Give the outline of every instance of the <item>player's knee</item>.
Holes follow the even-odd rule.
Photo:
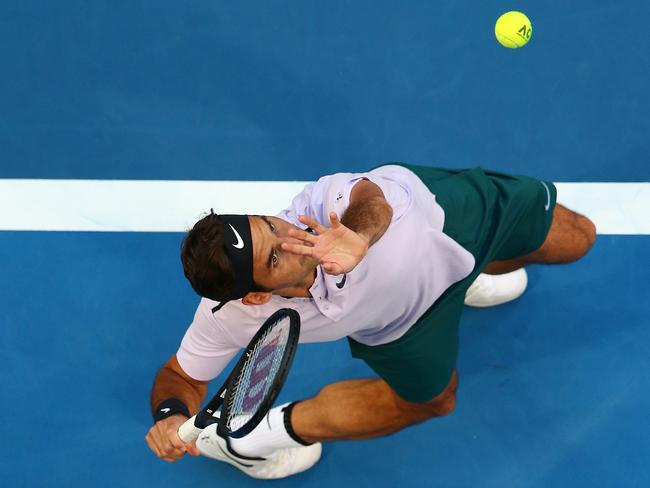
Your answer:
[[[454,371],[450,380],[449,384],[445,387],[443,391],[430,400],[422,403],[410,403],[410,408],[416,411],[426,418],[446,416],[453,412],[456,406],[456,393],[458,386],[458,377],[456,372]]]
[[[584,216],[584,231],[587,243],[585,254],[595,243],[597,234],[597,230],[595,224],[591,220]]]
[[[415,411],[421,416],[423,420],[434,417],[440,417],[448,415],[455,409],[456,403],[456,397],[455,393],[445,391],[426,403],[411,403],[409,408]]]
[[[588,218],[584,216],[579,216],[576,223],[577,243],[575,260],[579,259],[586,255],[591,248],[595,244],[597,232],[595,224]]]
[[[458,387],[458,375],[456,369],[452,373],[449,383],[441,393],[430,401],[429,404],[436,416],[443,416],[448,415],[455,409],[456,403],[456,394]]]
[[[428,403],[432,416],[445,416],[450,414],[455,409],[456,403],[456,395],[453,393],[448,393],[441,398],[437,398]]]

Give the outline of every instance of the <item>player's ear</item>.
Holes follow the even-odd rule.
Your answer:
[[[272,292],[250,292],[245,296],[243,297],[242,302],[246,305],[262,305],[268,302],[272,297]]]

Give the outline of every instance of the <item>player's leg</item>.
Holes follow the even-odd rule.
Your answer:
[[[290,421],[296,435],[307,442],[331,441],[345,439],[365,439],[389,434],[436,416],[443,416],[449,414],[455,406],[455,394],[458,387],[458,379],[455,371],[449,383],[441,393],[428,402],[420,403],[408,402],[399,397],[385,381],[378,379],[362,379],[339,382],[325,386],[315,397],[297,403],[293,409]]]
[[[380,379],[353,380],[332,384],[324,388],[312,399],[296,404],[292,421],[296,432],[310,440],[361,439],[386,435],[433,417],[448,415],[455,407],[458,378],[455,370],[459,341],[458,330],[465,292],[473,278],[468,278],[456,285],[421,316],[419,320],[400,339],[383,345],[369,346],[349,339],[352,355],[363,360],[379,375]]]
[[[551,264],[563,264],[573,262],[584,256],[593,245],[596,239],[596,228],[592,221],[586,217],[570,210],[558,203],[554,209],[552,222],[548,233],[541,247],[529,254],[514,259],[491,261],[483,271],[490,274],[499,274],[511,272],[528,264],[538,263]]]
[[[273,465],[267,474],[245,470],[252,476],[269,478],[284,473],[294,473],[312,466],[320,455],[320,441],[365,439],[389,434],[436,416],[448,415],[455,407],[455,395],[458,385],[457,374],[452,370],[451,378],[443,390],[427,402],[410,402],[400,397],[383,379],[361,379],[338,382],[326,386],[313,398],[273,408],[261,423],[249,434],[242,438],[231,438],[229,443],[236,455],[257,458],[269,458],[264,463]],[[221,461],[230,462],[228,458],[224,458],[224,441],[216,434],[216,425],[207,427],[196,444],[202,453]],[[275,454],[288,448],[295,453],[288,465],[281,457],[276,459]]]
[[[458,330],[465,292],[472,279],[468,278],[456,285],[421,317],[401,338],[386,344],[371,346],[349,339],[351,352],[354,357],[364,360],[378,375],[380,379],[364,379],[339,382],[324,387],[315,397],[292,404],[278,423],[272,414],[268,422],[264,421],[249,435],[232,443],[236,451],[246,455],[261,455],[275,447],[277,432],[284,430],[297,442],[315,442],[324,440],[361,439],[385,435],[435,416],[445,415],[453,411],[458,380],[455,371],[459,339]]]

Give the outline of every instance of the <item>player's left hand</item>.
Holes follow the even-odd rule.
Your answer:
[[[335,212],[330,212],[330,219],[331,227],[325,227],[315,220],[305,215],[299,217],[300,222],[314,230],[316,235],[297,229],[288,230],[289,236],[303,242],[299,244],[286,242],[282,243],[282,249],[293,254],[308,256],[319,262],[327,274],[338,275],[352,271],[363,258],[367,252],[369,245],[368,238],[351,230],[341,223]]]

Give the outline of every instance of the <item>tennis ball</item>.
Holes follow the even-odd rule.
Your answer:
[[[530,21],[526,15],[517,11],[510,11],[501,15],[497,20],[495,26],[495,34],[499,43],[505,47],[510,48],[516,48],[523,47],[529,41],[532,34],[532,26]]]

